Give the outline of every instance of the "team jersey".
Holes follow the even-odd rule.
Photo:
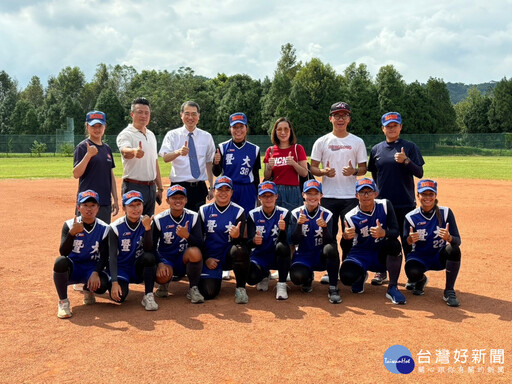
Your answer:
[[[227,250],[231,247],[232,243],[229,235],[229,231],[236,221],[244,212],[242,207],[232,202],[221,212],[219,211],[214,203],[207,204],[200,207],[199,212],[203,225],[203,233],[205,237],[205,241],[204,241],[207,258],[212,257],[220,260],[220,264],[224,263]],[[241,232],[240,237],[244,236]]]
[[[320,255],[325,245],[324,240],[324,228],[318,226],[317,221],[323,213],[323,219],[328,225],[326,229],[330,232],[332,228],[332,212],[321,206],[314,213],[312,217],[304,206],[302,206],[294,209],[291,213],[290,233],[292,234],[291,239],[292,244],[298,245],[294,258],[300,258],[300,256],[311,254]],[[293,233],[298,225],[297,223],[299,216],[304,211],[308,219],[309,220],[302,224],[302,235],[298,241],[294,238]]]
[[[434,212],[429,219],[419,207],[410,212],[406,216],[406,221],[404,227],[404,236],[408,237],[411,226],[419,235],[419,240],[412,244],[412,253],[418,255],[430,255],[439,251],[447,244],[439,235],[440,228],[446,228],[446,224],[449,223],[449,231],[453,238],[452,244],[460,245],[460,239],[458,229],[452,211],[447,207],[439,206],[440,218],[441,223],[439,223],[438,217]]]
[[[108,233],[108,224],[96,217],[94,227],[88,232],[84,227],[84,231],[76,234],[74,238],[72,251],[68,256],[74,263],[91,264],[92,266],[96,265],[100,258],[99,250],[101,242],[104,240]],[[74,219],[69,219],[64,223],[68,228],[68,232],[72,228]],[[77,222],[81,222],[82,217],[77,217]]]
[[[143,241],[146,230],[140,219],[135,229],[131,229],[128,225],[126,220],[126,216],[123,216],[110,225],[118,240],[118,245],[117,264],[119,269],[131,268],[134,264],[136,259],[144,253]]]
[[[376,221],[378,220],[383,229],[388,232],[388,215],[390,207],[385,199],[374,199],[374,210],[370,213],[363,212],[358,205],[351,210],[345,215],[345,219],[349,227],[354,227],[356,235],[353,240],[352,250],[357,251],[374,251],[379,249],[385,238],[375,238],[371,235],[370,230],[371,227],[376,227],[377,225]],[[394,232],[396,238],[398,235],[398,229],[396,226],[396,218],[394,224],[395,225]]]
[[[255,164],[259,160],[258,156],[259,152],[259,147],[247,141],[239,148],[235,145],[232,139],[218,145],[222,156],[222,163],[223,175],[230,177],[234,184],[249,184],[254,182],[254,176],[252,170]]]
[[[276,244],[280,235],[280,230],[278,225],[281,215],[285,218],[289,211],[283,207],[276,206],[271,216],[267,217],[263,211],[262,207],[255,208],[249,212],[248,225],[248,232],[252,232],[254,230],[254,233],[258,232],[262,237],[262,244],[254,247],[250,256],[251,261],[255,261],[260,265],[267,267],[268,265],[273,263]],[[248,237],[252,237],[254,234],[250,233]],[[252,229],[253,224],[255,229]]]
[[[187,239],[181,237],[176,234],[177,227],[180,226],[184,227],[188,222],[188,229],[189,233],[192,233],[192,229],[196,224],[198,220],[198,214],[195,212],[188,209],[185,209],[179,221],[177,221],[173,218],[169,208],[167,210],[159,214],[154,217],[154,222],[160,233],[158,244],[155,244],[158,255],[159,258],[170,259],[182,254],[189,246]]]

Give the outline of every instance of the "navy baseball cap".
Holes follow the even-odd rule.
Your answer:
[[[437,182],[433,180],[429,179],[424,179],[417,182],[417,193],[421,193],[428,190],[432,191],[437,194]]]
[[[187,193],[186,188],[178,184],[177,184],[169,187],[167,191],[167,197],[170,197],[176,194],[181,194],[185,196],[187,196]]]
[[[377,190],[376,186],[373,180],[369,178],[363,178],[356,181],[356,192],[358,192],[362,189],[367,187],[375,191]]]
[[[305,193],[310,190],[313,189],[317,190],[318,192],[322,193],[322,184],[315,179],[310,179],[305,182],[303,188],[303,192]]]
[[[230,127],[231,127],[238,123],[242,123],[242,124],[246,125],[249,123],[245,114],[241,112],[238,112],[233,114],[229,117]]]
[[[381,119],[382,121],[382,125],[385,126],[393,122],[400,124],[402,124],[402,119],[400,113],[396,112],[389,112],[385,114],[384,114]]]
[[[268,192],[273,194],[276,195],[277,193],[276,185],[274,182],[270,181],[265,181],[261,183],[260,182],[258,189],[258,195],[260,196],[263,194]]]
[[[126,205],[127,205],[134,201],[139,200],[142,202],[144,202],[142,194],[138,191],[133,190],[126,192],[122,197],[122,202],[123,206]]]
[[[106,123],[106,114],[100,111],[92,111],[86,114],[86,122],[91,126],[99,123],[103,125],[107,124]]]
[[[77,197],[78,204],[80,204],[84,203],[90,199],[93,199],[98,205],[99,203],[99,197],[98,193],[92,190],[87,190],[82,192],[81,191],[78,195],[78,199]]]
[[[214,186],[215,189],[219,189],[223,186],[227,186],[232,189],[233,189],[232,179],[226,176],[220,176],[222,177],[218,177],[215,181]]]
[[[351,114],[351,110],[349,105],[347,103],[343,102],[337,102],[332,105],[330,109],[330,113],[331,115],[338,112],[343,112],[341,111],[347,112],[350,114]]]

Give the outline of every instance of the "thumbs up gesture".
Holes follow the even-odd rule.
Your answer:
[[[255,245],[261,245],[262,243],[262,239],[263,239],[261,234],[260,231],[257,230],[253,241]]]
[[[278,222],[278,226],[281,231],[284,231],[286,228],[286,222],[284,221],[283,214],[282,215],[281,213],[280,218]]]
[[[187,156],[189,152],[188,143],[189,142],[185,141],[183,146],[177,151],[180,156]]]
[[[439,231],[439,236],[444,240],[447,242],[451,242],[452,241],[452,237],[449,232],[449,223],[447,223],[445,228],[440,228]]]
[[[336,173],[336,172],[335,168],[331,168],[330,165],[330,161],[327,161],[326,166],[323,170],[323,175],[329,177],[335,177]]]
[[[138,158],[142,158],[144,156],[144,152],[142,148],[142,141],[139,141],[139,145],[138,146],[135,150],[135,157]]]
[[[407,159],[407,155],[405,154],[404,147],[401,147],[401,151],[394,154],[394,158],[396,162],[401,163],[402,163]]]
[[[300,214],[297,222],[299,225],[303,224],[309,220],[306,214],[305,209],[302,209],[300,212]]]
[[[343,167],[342,172],[344,176],[354,176],[356,172],[356,169],[354,168],[351,160],[350,159],[347,166]]]
[[[292,155],[292,154],[291,150],[286,158],[286,165],[288,165],[292,166],[296,163]]]
[[[78,222],[78,217],[75,215],[73,223],[71,229],[69,230],[69,234],[73,236],[84,231],[84,227],[82,221]]]
[[[151,216],[146,215],[142,215],[141,217],[141,221],[146,231],[147,231],[151,230],[151,225],[153,218],[153,216],[149,217]]]
[[[219,164],[221,160],[221,156],[219,148],[218,147],[214,156],[214,164],[217,165]]]
[[[98,150],[96,146],[94,145],[90,145],[88,141],[86,141],[87,149],[87,153],[91,158],[95,156],[98,152]]]
[[[186,239],[188,239],[190,235],[189,230],[188,232],[189,225],[189,221],[187,221],[184,226],[178,225],[176,229],[176,234],[180,237]]]
[[[376,226],[372,227],[370,227],[370,233],[372,236],[372,237],[377,239],[385,237],[386,233],[385,229],[383,229],[378,219],[376,221]]]
[[[229,230],[229,236],[234,239],[238,238],[240,236],[240,232],[241,222],[239,222],[235,227],[233,224]]]
[[[410,245],[419,241],[419,233],[414,231],[414,229],[412,226],[410,227],[409,236],[407,237],[407,241]]]
[[[347,240],[350,240],[354,238],[356,233],[355,232],[355,227],[350,227],[346,221],[345,222],[344,228],[345,227],[343,234],[343,238]]]
[[[323,218],[324,213],[325,212],[321,211],[320,215],[316,222],[318,226],[323,228],[327,227],[327,224]]]

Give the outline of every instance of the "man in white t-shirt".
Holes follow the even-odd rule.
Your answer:
[[[118,134],[116,142],[122,156],[123,174],[122,194],[133,189],[142,193],[144,203],[143,214],[147,215],[151,217],[154,213],[155,207],[155,200],[161,202],[163,188],[159,169],[156,136],[146,127],[149,123],[151,114],[149,101],[145,98],[139,97],[132,102],[131,109],[132,124],[130,124]]]
[[[340,217],[342,221],[342,233],[344,228],[343,218],[347,212],[357,205],[358,201],[355,196],[355,184],[358,176],[364,175],[367,171],[367,151],[363,140],[347,131],[347,127],[351,120],[351,110],[349,104],[342,102],[337,102],[331,106],[329,119],[333,128],[331,132],[317,139],[313,146],[311,157],[311,172],[316,176],[322,176],[323,194],[321,205],[333,213],[333,238],[337,237]],[[340,244],[343,252],[343,259],[345,259],[352,242],[342,239]],[[322,162],[322,168],[319,167]]]

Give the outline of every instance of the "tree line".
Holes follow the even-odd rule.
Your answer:
[[[404,133],[467,133],[512,132],[512,80],[503,79],[486,95],[476,88],[470,89],[466,98],[453,106],[446,84],[442,79],[430,78],[425,85],[417,81],[407,84],[400,73],[391,65],[381,67],[374,80],[365,64],[352,63],[340,75],[329,65],[316,58],[304,63],[297,61],[294,47],[289,43],[281,46],[281,54],[272,79],[256,80],[245,74],[227,75],[219,74],[214,78],[198,77],[190,67],[182,67],[175,71],[135,70],[132,66],[99,64],[91,82],[87,82],[79,67],[66,67],[55,77],[50,77],[45,88],[37,76],[33,76],[26,88],[19,91],[17,82],[4,71],[0,71],[0,134],[54,134],[57,130],[65,128],[67,116],[75,119],[75,133],[82,134],[85,115],[90,110],[101,110],[107,114],[107,134],[116,135],[130,122],[129,113],[131,101],[141,95],[150,100],[152,107],[150,129],[158,135],[164,135],[168,130],[182,125],[179,115],[180,105],[187,100],[194,100],[202,106],[200,126],[215,135],[228,135],[228,118],[230,114],[239,111],[247,113],[251,135],[267,135],[277,117],[286,116],[293,122],[297,135],[318,135],[328,132],[331,128],[327,118],[331,104],[337,101],[346,101],[351,105],[353,113],[350,131],[356,134],[380,134],[380,116],[389,111],[400,111],[404,121]]]

